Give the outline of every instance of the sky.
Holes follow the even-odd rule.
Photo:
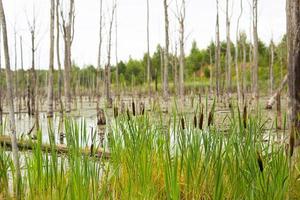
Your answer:
[[[36,56],[36,68],[47,69],[49,64],[49,40],[50,0],[3,0],[7,23],[10,55],[11,64],[12,68],[21,68],[20,51],[20,37],[22,37],[23,45],[23,51],[24,69],[30,68],[31,60],[31,43],[29,25],[32,21],[34,15],[36,19],[36,27],[37,31],[36,38],[37,47]],[[117,50],[118,60],[127,61],[130,57],[138,59],[142,58],[147,49],[147,28],[146,19],[147,13],[146,0],[117,0]],[[100,0],[75,0],[75,31],[74,40],[72,46],[72,60],[81,67],[89,65],[97,65],[97,61],[99,37]],[[205,48],[215,37],[216,7],[216,0],[186,0],[185,41],[185,50],[188,55],[192,42],[196,41],[199,48]],[[275,42],[279,42],[286,31],[285,0],[258,0],[258,32],[259,38],[267,44],[268,44],[272,38]],[[164,45],[164,23],[163,0],[149,0],[150,14],[150,51],[151,55],[155,51],[158,44]],[[178,21],[176,17],[176,0],[169,0],[170,40],[170,52],[174,51],[175,44],[178,43],[179,34],[178,29]],[[107,62],[108,32],[108,26],[110,15],[112,0],[103,0],[104,4],[103,8],[104,16],[103,44],[101,62],[103,66]],[[240,4],[241,0],[230,0],[231,32],[231,41],[236,42],[237,22],[238,16],[240,12]],[[246,32],[250,41],[251,19],[250,3],[253,0],[243,0],[243,14],[240,22],[239,29]],[[226,20],[225,16],[226,0],[220,0],[220,28],[221,40],[225,40],[226,36]],[[116,59],[115,36],[116,31],[114,25],[112,39],[112,63],[114,64]],[[61,39],[60,55],[63,64],[63,42]],[[3,52],[1,49],[1,64],[4,68]],[[57,68],[57,63],[55,57],[55,68]],[[17,51],[15,51],[15,40],[16,42]],[[16,54],[17,62],[15,62],[15,56]],[[67,0],[60,0],[67,3]],[[181,0],[177,0],[179,5]],[[64,5],[63,9],[68,9]]]

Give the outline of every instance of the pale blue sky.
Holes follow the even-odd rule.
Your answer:
[[[28,27],[27,18],[31,20],[34,5],[37,18],[37,26],[38,31],[37,40],[39,44],[37,54],[36,63],[42,68],[48,68],[49,46],[49,0],[3,0],[8,25],[11,61],[11,65],[14,66],[14,25],[16,23],[18,51],[17,49],[18,61],[20,57],[19,42],[19,36],[23,36],[24,46],[24,62],[25,68],[29,67],[31,62],[30,47],[30,36]],[[141,58],[146,50],[146,0],[118,0],[118,54],[119,60],[128,60],[129,56],[136,58]],[[75,0],[76,13],[75,36],[72,48],[72,59],[81,66],[89,64],[96,65],[97,61],[99,35],[99,0]],[[200,48],[206,47],[215,36],[215,19],[216,11],[215,0],[187,0],[186,17],[186,51],[189,51],[192,41],[195,40]],[[272,37],[277,43],[286,31],[285,0],[259,0],[259,15],[258,28],[259,36],[264,42],[268,43]],[[164,29],[163,0],[150,0],[150,51],[154,51],[158,43],[164,44]],[[172,47],[178,38],[177,21],[174,14],[176,0],[171,0],[169,15],[170,15],[170,29],[171,45]],[[250,29],[250,16],[249,3],[253,0],[243,0],[244,4],[244,12],[240,25],[240,29],[246,31],[249,36]],[[235,42],[236,24],[237,18],[240,11],[240,0],[231,0],[233,15],[232,13],[231,39]],[[225,39],[225,0],[220,0],[220,22],[221,40]],[[105,28],[102,63],[106,63],[107,51],[107,28]],[[104,8],[107,17],[108,10],[111,0],[104,0],[106,4]],[[112,60],[113,64],[115,60],[115,54],[114,41],[113,39]],[[61,50],[61,58],[63,58],[63,44]],[[106,25],[108,20],[106,16]]]

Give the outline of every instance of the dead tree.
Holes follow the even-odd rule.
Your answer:
[[[36,99],[37,94],[35,93],[36,91],[36,77],[37,77],[35,69],[35,55],[37,50],[36,39],[36,17],[34,12],[33,14],[31,23],[29,20],[27,20],[31,37],[31,68],[29,73],[29,77],[30,83],[29,81],[27,82],[28,92],[28,100],[30,103],[30,108],[28,107],[29,112],[27,113],[30,115],[35,115]]]
[[[56,0],[56,48],[57,62],[59,75],[58,82],[58,96],[60,108],[61,117],[62,117],[63,111],[62,94],[62,88],[63,76],[61,67],[60,52],[60,17],[60,10],[59,12],[60,1],[58,0]]]
[[[276,91],[269,99],[267,102],[266,109],[272,109],[272,107],[274,104],[278,95],[280,95],[280,94],[284,88],[285,86],[288,82],[288,75],[286,75],[281,83],[279,87]]]
[[[270,94],[273,94],[274,77],[273,71],[274,61],[274,45],[273,40],[271,40],[270,45],[270,72],[269,70],[270,77],[269,75],[270,81]]]
[[[118,61],[118,30],[117,15],[117,1],[116,4],[115,19],[115,52],[116,68],[116,93],[119,94],[119,76]]]
[[[168,97],[169,90],[168,85],[168,75],[169,57],[169,26],[168,9],[168,4],[167,0],[164,0],[164,8],[165,26],[165,43],[164,60],[164,70],[163,77],[164,75],[163,86],[163,95],[166,100]]]
[[[116,5],[116,1],[114,0],[112,6],[111,15],[109,24],[108,41],[107,58],[107,63],[105,67],[105,90],[106,98],[108,105],[108,107],[112,107],[111,89],[111,77],[110,73],[111,63],[111,46],[112,28],[114,20]]]
[[[21,199],[21,174],[20,167],[18,150],[16,134],[16,127],[14,111],[14,104],[12,76],[11,74],[9,53],[8,42],[6,23],[5,15],[2,0],[0,0],[0,13],[2,29],[3,38],[4,52],[6,68],[6,78],[7,90],[9,109],[9,128],[11,136],[12,149],[13,155],[13,160],[15,171],[14,175],[15,177],[16,199]]]
[[[147,76],[148,92],[150,97],[151,95],[151,82],[150,77],[151,79],[150,74],[151,69],[150,52],[150,46],[149,42],[150,44],[149,28],[149,0],[147,0]]]
[[[289,93],[290,125],[291,135],[290,139],[291,155],[293,154],[293,148],[295,144],[295,137],[299,138],[300,130],[300,92],[299,94],[300,88],[300,2],[293,0],[287,0],[287,24],[288,46],[288,77]]]
[[[216,37],[215,60],[215,66],[216,90],[216,94],[218,98],[220,94],[220,85],[219,81],[220,77],[220,64],[221,66],[220,59],[221,50],[220,47],[220,41],[219,24],[219,0],[216,0],[217,11],[216,24]]]
[[[96,108],[97,112],[99,111],[100,107],[99,108],[100,100],[100,91],[101,73],[101,65],[102,47],[103,37],[102,37],[103,19],[103,0],[100,0],[100,12],[99,29],[99,43],[98,50],[97,67],[97,79],[96,83],[97,93],[97,99]]]
[[[253,0],[253,37],[254,41],[253,58],[253,75],[252,86],[253,92],[252,90],[253,98],[255,98],[257,102],[259,97],[258,90],[258,56],[259,58],[258,51],[258,34],[257,30],[258,14],[258,5],[257,0]]]
[[[237,90],[238,102],[240,103],[242,102],[240,102],[242,98],[241,97],[240,81],[238,60],[239,54],[239,26],[240,20],[242,16],[243,12],[243,3],[242,3],[243,1],[241,0],[240,4],[241,4],[240,14],[238,18],[237,24],[236,37],[235,56],[235,64],[236,78]]]
[[[185,41],[185,30],[184,32],[185,25],[186,11],[185,0],[182,0],[180,8],[179,7],[177,3],[177,19],[179,23],[179,34],[180,34],[179,38],[180,50],[179,69],[179,93],[182,104],[184,101],[184,77],[185,59],[185,53],[184,49]]]
[[[50,0],[51,5],[50,10],[50,48],[49,63],[48,82],[48,111],[47,116],[50,118],[54,117],[53,116],[53,82],[54,64],[54,29],[55,11],[55,0]]]
[[[231,69],[231,47],[230,30],[230,25],[229,8],[229,0],[226,0],[226,37],[227,42],[226,57],[226,63],[227,71],[226,76],[227,88],[227,92],[230,97],[231,95],[232,86]]]
[[[75,13],[74,0],[70,0],[69,3],[69,8],[68,19],[67,23],[62,11],[61,13],[63,25],[63,32],[65,49],[64,50],[64,67],[65,65],[64,74],[64,88],[66,109],[66,113],[70,113],[71,111],[71,105],[72,101],[71,96],[71,91],[70,84],[71,80],[70,76],[72,64],[71,61],[71,46],[73,41],[74,33],[74,25]]]

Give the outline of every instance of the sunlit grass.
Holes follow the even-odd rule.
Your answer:
[[[68,154],[60,155],[54,149],[55,144],[51,128],[49,129],[50,153],[44,153],[41,149],[42,133],[38,132],[38,142],[34,144],[34,150],[29,152],[21,152],[22,164],[22,190],[24,199],[79,199],[290,199],[300,198],[299,173],[299,164],[295,159],[291,161],[286,154],[286,147],[276,142],[273,133],[264,131],[264,122],[259,115],[243,119],[243,113],[239,112],[237,108],[232,108],[228,118],[229,123],[226,132],[220,131],[216,125],[207,126],[206,122],[202,130],[195,126],[190,116],[183,116],[175,111],[168,116],[162,114],[155,119],[147,114],[135,117],[124,114],[113,120],[108,128],[107,139],[110,155],[108,160],[90,155],[83,155],[79,148],[88,146],[90,137],[94,137],[94,133],[88,133],[84,122],[78,123],[68,119],[65,123],[66,142],[69,149]],[[14,172],[10,154],[0,147],[0,181],[1,195],[8,198],[13,196],[9,189],[10,180],[8,175]],[[204,118],[208,119],[210,109],[206,109]]]

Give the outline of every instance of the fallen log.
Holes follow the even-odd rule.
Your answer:
[[[93,148],[93,144],[90,148],[82,149],[79,150],[82,155],[100,158],[104,158],[106,159],[110,158],[110,153],[102,148]],[[41,151],[42,151],[46,153],[50,153],[52,149],[58,153],[59,154],[68,154],[69,150],[68,146],[58,144],[51,147],[51,145],[49,144],[42,144],[40,145]],[[33,140],[17,140],[17,145],[20,151],[33,150],[38,143],[37,141]],[[0,136],[0,146],[6,149],[11,149],[12,145],[10,136]]]
[[[289,75],[286,75],[280,85],[276,92],[273,94],[267,102],[266,109],[270,110],[270,108],[271,110],[275,102],[277,97],[281,92],[286,84],[287,84],[288,76]]]

